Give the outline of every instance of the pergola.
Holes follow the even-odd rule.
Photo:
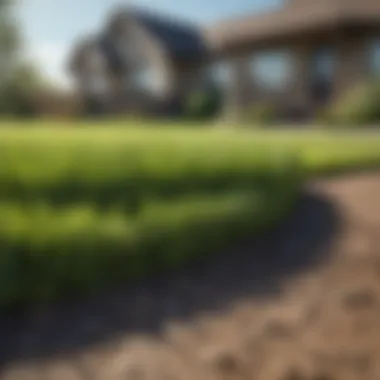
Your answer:
[[[315,96],[313,64],[320,48],[329,47],[334,54],[335,69],[331,79],[328,101],[337,96],[354,84],[365,79],[370,75],[371,67],[370,61],[371,57],[369,46],[371,40],[380,37],[380,0],[290,0],[277,10],[271,11],[220,22],[204,30],[214,60],[226,59],[234,64],[234,79],[227,98],[228,106],[241,106],[250,97],[255,96],[254,84],[249,69],[250,61],[254,55],[266,50],[285,49],[291,53],[294,66],[295,78],[289,86],[283,100],[284,104],[309,111],[316,108],[318,101]]]

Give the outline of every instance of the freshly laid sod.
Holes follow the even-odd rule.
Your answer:
[[[62,124],[55,126],[18,128],[14,125],[0,129],[0,306],[50,301],[74,294],[87,294],[114,284],[135,281],[176,267],[223,250],[241,239],[271,227],[286,216],[307,177],[352,168],[380,165],[380,133],[359,134],[316,132],[262,132],[199,130],[168,128],[125,128],[103,124],[93,127],[84,123],[77,129]]]
[[[90,205],[78,205],[57,209],[42,203],[27,207],[14,204],[8,204],[0,206],[0,244],[2,248],[0,259],[1,286],[0,301],[3,305],[12,305],[53,300],[63,296],[87,294],[111,285],[133,281],[152,275],[156,275],[210,254],[222,251],[243,238],[269,227],[287,212],[295,191],[287,191],[275,194],[250,193],[234,193],[212,197],[190,197],[181,201],[153,202],[146,205],[137,216],[127,215],[117,210],[98,212]]]
[[[211,194],[239,189],[249,189],[253,186],[266,186],[285,174],[295,159],[290,151],[280,150],[272,151],[241,139],[219,138],[211,135],[146,131],[129,131],[115,130],[106,132],[95,130],[74,131],[48,131],[32,130],[10,133],[0,137],[0,198],[9,200],[32,201],[39,199],[55,203],[80,202],[93,202],[98,207],[106,207],[115,203],[128,209],[137,209],[144,200],[157,197],[168,199],[185,194]]]
[[[5,130],[0,138],[0,290],[0,305],[6,306],[55,300],[63,296],[85,294],[119,283],[126,283],[157,274],[225,249],[245,237],[269,227],[282,218],[289,209],[298,192],[303,176],[299,161],[291,150],[276,149],[272,151],[258,145],[252,145],[239,138],[232,139],[206,133],[163,131],[93,130],[53,130],[30,129],[15,131]]]

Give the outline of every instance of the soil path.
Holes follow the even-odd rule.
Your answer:
[[[6,316],[0,317],[0,380],[178,380],[240,379],[265,380],[380,380],[380,174],[365,174],[318,181],[308,186],[290,220],[261,239],[246,242],[236,249],[214,258],[207,264],[198,265],[164,279],[157,279],[131,289],[105,294],[80,304],[62,305],[21,318]]]

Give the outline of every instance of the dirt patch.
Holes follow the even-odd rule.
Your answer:
[[[261,239],[249,239],[233,251],[165,278],[159,278],[127,290],[122,289],[76,304],[57,305],[52,308],[22,316],[2,316],[0,322],[0,337],[1,380],[22,379],[128,379],[132,380],[157,379],[218,379],[299,380],[380,379],[380,322],[380,175],[367,174],[350,177],[310,183],[290,220]]]

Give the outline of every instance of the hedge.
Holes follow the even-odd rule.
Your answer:
[[[150,139],[146,136],[136,139],[129,139],[104,141],[90,138],[84,141],[73,139],[58,141],[47,139],[14,140],[6,139],[0,141],[0,199],[7,200],[29,201],[42,200],[58,204],[77,202],[92,202],[98,207],[106,208],[115,203],[129,211],[138,209],[145,199],[158,198],[170,199],[185,194],[213,194],[224,191],[248,189],[259,184],[263,187],[281,179],[277,177],[287,173],[287,167],[293,165],[294,157],[287,151],[272,151],[254,144],[247,146],[240,141],[234,142],[227,139],[218,143],[217,139],[205,145],[201,140],[189,141],[182,138],[166,139]]]
[[[242,238],[258,233],[283,218],[296,197],[304,175],[300,161],[289,149],[272,151],[240,138],[189,136],[173,133],[152,134],[114,133],[92,136],[88,132],[47,133],[23,131],[26,133],[9,133],[0,140],[0,306],[6,307],[52,301],[65,297],[84,295],[119,284],[131,283],[222,251]]]
[[[1,249],[0,302],[1,306],[12,306],[51,301],[67,296],[88,294],[112,285],[134,281],[175,268],[194,260],[222,251],[239,240],[270,226],[285,214],[295,197],[297,188],[294,184],[285,189],[272,187],[265,192],[230,193],[213,197],[191,197],[177,201],[156,202],[146,203],[138,215],[126,215],[118,209],[100,212],[87,204],[58,209],[45,203],[33,204],[28,207],[17,204],[2,204],[0,208],[0,243]]]

